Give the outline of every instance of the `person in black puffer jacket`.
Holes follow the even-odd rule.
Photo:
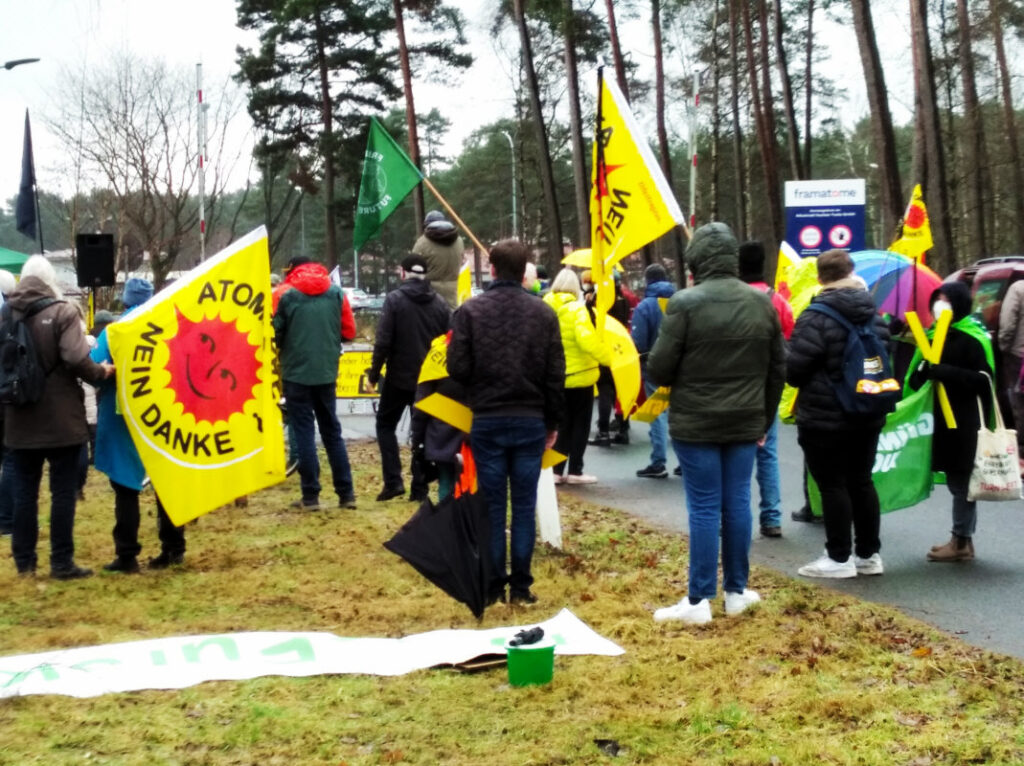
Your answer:
[[[493,576],[488,589],[488,603],[504,600],[507,583],[511,603],[534,603],[536,598],[529,589],[533,582],[531,564],[536,532],[535,506],[543,451],[554,444],[564,403],[565,362],[558,317],[552,308],[525,291],[521,284],[530,251],[517,240],[504,240],[492,247],[490,258],[493,281],[483,294],[466,302],[454,313],[447,361],[449,376],[466,386],[468,403],[473,413],[470,441],[477,468],[479,485],[488,505]],[[510,573],[506,573],[506,520],[509,501],[511,505]]]
[[[413,406],[420,370],[432,340],[448,331],[451,312],[446,302],[433,288],[425,276],[428,268],[423,256],[411,254],[401,262],[403,283],[386,297],[381,318],[377,328],[371,367],[367,372],[367,381],[376,386],[381,377],[381,371],[386,363],[387,368],[376,416],[376,434],[382,465],[383,487],[376,500],[383,501],[402,496],[405,492],[396,429],[405,410]],[[415,462],[412,469],[410,501],[421,501],[427,498],[427,485]]]
[[[833,390],[833,381],[839,383],[848,331],[831,317],[819,312],[806,310],[798,317],[790,342],[786,381],[798,389],[796,420],[807,466],[821,492],[827,551],[822,557],[798,570],[800,575],[812,577],[845,578],[881,573],[879,500],[871,477],[879,435],[886,416],[868,418],[845,413]],[[862,280],[853,276],[853,261],[845,250],[830,250],[817,257],[818,278],[824,289],[814,300],[835,309],[855,326],[873,320],[876,333],[883,343],[889,342],[889,332]],[[856,538],[855,548],[851,540],[851,522]]]

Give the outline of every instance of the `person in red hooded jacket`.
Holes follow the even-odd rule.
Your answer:
[[[334,487],[342,508],[355,508],[355,497],[350,466],[337,415],[335,389],[342,341],[351,341],[355,335],[355,324],[348,301],[341,288],[333,284],[323,265],[296,258],[290,262],[284,285],[290,285],[277,296],[273,322],[280,363],[284,395],[288,404],[289,421],[294,430],[297,449],[302,496],[293,506],[309,510],[319,510],[320,485],[314,426],[315,420],[330,464]]]

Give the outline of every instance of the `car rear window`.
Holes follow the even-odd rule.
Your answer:
[[[980,315],[984,310],[1000,299],[1007,282],[1006,278],[998,279],[986,279],[979,284],[973,298],[973,313]]]

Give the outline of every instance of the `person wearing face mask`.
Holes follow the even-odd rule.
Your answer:
[[[971,302],[970,288],[961,282],[944,283],[930,297],[931,313],[936,319],[945,311],[952,311],[952,320],[938,365],[925,362],[919,350],[911,361],[906,388],[918,390],[928,379],[943,383],[957,424],[955,430],[950,430],[942,416],[935,416],[932,449],[932,470],[945,472],[947,486],[952,496],[952,534],[949,541],[932,547],[927,554],[928,561],[941,562],[969,561],[974,558],[973,536],[976,524],[976,503],[967,499],[968,485],[973,466],[979,427],[978,399],[984,403],[986,420],[990,414],[992,400],[990,382],[995,370],[993,351],[986,328],[970,314]],[[933,390],[935,413],[939,413],[936,386]],[[927,332],[930,338],[934,332],[933,328]]]

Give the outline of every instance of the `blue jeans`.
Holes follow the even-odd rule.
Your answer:
[[[529,417],[482,417],[473,418],[470,442],[477,470],[479,487],[487,499],[491,532],[492,579],[488,590],[491,596],[501,595],[507,581],[513,593],[526,593],[532,584],[531,564],[536,532],[535,508],[540,466],[546,438],[546,428],[542,419]],[[506,521],[509,494],[511,498],[511,573],[506,575]]]
[[[314,422],[319,430],[331,470],[334,488],[341,501],[355,497],[349,461],[336,412],[335,383],[311,386],[285,380],[284,385],[289,421],[294,427],[299,465],[298,469],[303,500],[309,501],[318,500],[321,489],[319,479],[320,471],[314,427]]]
[[[760,508],[759,522],[762,527],[781,527],[781,502],[780,479],[777,446],[778,438],[779,419],[777,415],[767,432],[764,445],[757,448],[756,457],[756,477],[760,494]]]
[[[19,572],[35,569],[37,562],[36,546],[38,541],[38,499],[44,461],[49,463],[49,482],[51,494],[50,525],[50,557],[51,569],[65,569],[74,564],[73,530],[77,489],[78,463],[82,445],[36,449],[13,449],[15,505],[12,539],[12,554]]]
[[[649,424],[649,436],[651,444],[650,465],[666,466],[668,435],[667,431],[668,409]],[[657,390],[657,386],[645,380],[644,385],[645,393],[648,398]]]
[[[13,528],[14,510],[14,482],[15,470],[13,460],[13,450],[0,446],[0,454],[2,454],[2,463],[0,463],[0,533],[10,534]]]
[[[722,444],[673,441],[673,446],[683,471],[690,532],[689,597],[699,599],[715,597],[717,590],[717,575],[720,538],[722,546],[723,589],[727,592],[740,593],[746,588],[749,572],[749,553],[751,538],[750,485],[756,451],[756,442]]]

